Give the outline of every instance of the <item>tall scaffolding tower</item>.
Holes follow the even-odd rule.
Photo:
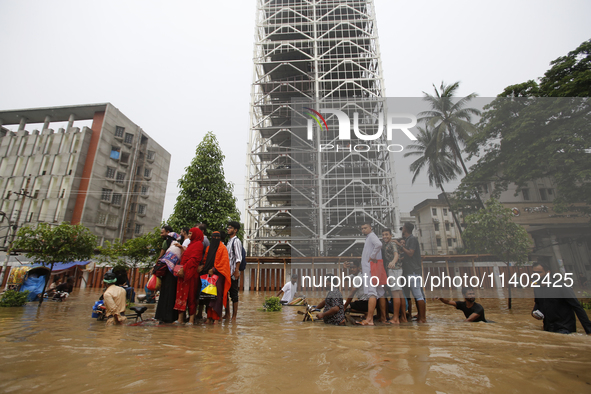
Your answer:
[[[383,118],[387,112],[373,0],[257,0],[257,15],[254,57],[254,72],[251,96],[251,124],[247,155],[246,204],[246,240],[249,254],[261,256],[331,256],[360,255],[364,239],[358,227],[368,221],[378,230],[399,225],[393,157],[388,150]],[[339,140],[339,119],[335,109],[349,116],[354,132],[351,139]],[[321,112],[326,119],[321,122],[313,122]]]

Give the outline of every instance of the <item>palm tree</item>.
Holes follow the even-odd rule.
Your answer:
[[[476,127],[472,122],[472,117],[481,115],[480,109],[466,107],[468,102],[477,97],[477,93],[472,93],[458,100],[454,100],[454,95],[459,87],[459,81],[447,86],[443,81],[439,89],[433,84],[435,95],[431,95],[423,91],[424,99],[430,104],[431,110],[423,112],[419,114],[419,121],[425,123],[426,127],[431,128],[434,133],[436,148],[439,151],[451,151],[454,162],[460,161],[464,174],[468,175],[468,170],[465,164],[461,153],[460,144],[465,144],[469,137],[476,131]],[[475,194],[482,207],[484,207],[477,190]]]
[[[455,179],[462,171],[455,161],[453,156],[449,151],[437,149],[437,132],[433,129],[417,127],[419,131],[416,142],[406,147],[413,150],[404,154],[404,157],[419,156],[410,166],[410,170],[413,174],[412,183],[414,183],[416,179],[423,169],[426,169],[429,183],[430,186],[435,186],[440,188],[449,207],[461,237],[462,231],[460,223],[451,205],[446,192],[443,187],[443,183],[448,182]]]

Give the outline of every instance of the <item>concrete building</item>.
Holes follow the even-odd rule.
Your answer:
[[[370,0],[348,0],[313,2],[302,0],[258,0],[251,110],[251,122],[247,156],[245,241],[249,255],[266,256],[338,256],[361,255],[364,239],[359,227],[366,222],[372,223],[377,234],[385,227],[398,228],[400,221],[397,211],[397,197],[393,158],[388,149],[370,149],[365,136],[372,136],[372,143],[386,145],[386,135],[377,135],[385,107],[385,92],[381,66],[374,2]],[[355,120],[356,136],[340,142],[339,125],[335,110]],[[319,146],[334,146],[332,150],[322,150]]]
[[[570,272],[577,278],[583,276],[591,280],[591,230],[589,226],[590,216],[578,208],[584,204],[573,204],[572,208],[565,212],[559,212],[554,208],[555,188],[551,179],[540,179],[529,183],[519,191],[516,185],[509,185],[508,190],[500,194],[499,201],[513,212],[513,221],[525,228],[531,238],[532,243],[531,260],[546,261],[556,271]],[[418,236],[423,254],[456,254],[463,248],[462,240],[442,193],[438,199],[427,199],[415,206],[411,212],[417,219],[415,234]],[[494,185],[490,184],[481,187],[481,196],[484,202],[491,198]],[[463,215],[460,211],[457,216],[461,226],[464,227]]]
[[[414,235],[418,237],[422,255],[433,255],[456,254],[463,246],[460,234],[454,221],[449,207],[441,194],[438,199],[426,199],[414,207],[410,214],[416,218]],[[458,219],[463,226],[462,215],[460,212]]]
[[[515,222],[523,226],[531,237],[533,246],[530,257],[538,261],[546,261],[556,271],[560,270],[574,274],[575,282],[581,275],[591,280],[591,237],[590,216],[579,208],[585,204],[573,204],[572,208],[565,212],[557,212],[553,202],[556,195],[553,181],[550,177],[529,182],[525,187],[518,191],[516,185],[510,185],[507,191],[502,192],[499,199],[507,208],[512,209]],[[482,196],[484,200],[490,198],[494,184],[484,185]]]
[[[35,224],[41,222],[58,224],[64,221],[83,224],[99,237],[100,243],[117,239],[126,240],[150,231],[161,222],[171,155],[140,128],[110,103],[88,105],[0,111],[0,190],[2,198],[0,210],[5,214],[0,217],[0,242],[6,244],[10,223],[18,222],[19,226]],[[50,129],[52,123],[63,122],[65,127],[56,130]],[[28,125],[38,125],[39,129],[27,130]],[[28,197],[21,196],[26,189]]]

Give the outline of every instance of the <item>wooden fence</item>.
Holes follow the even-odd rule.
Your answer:
[[[300,291],[317,290],[308,282],[302,287],[301,277],[306,276],[320,278],[329,273],[341,276],[350,274],[344,263],[350,261],[360,260],[360,257],[316,257],[312,258],[294,257],[247,257],[247,268],[242,274],[240,280],[240,291],[253,291],[278,292],[294,273],[300,275]],[[482,287],[487,289],[491,288],[491,273],[505,274],[505,288],[510,277],[515,273],[519,274],[523,273],[532,274],[532,266],[508,267],[504,263],[492,262],[490,255],[450,255],[448,256],[423,256],[422,263],[422,274],[425,279],[427,274],[431,277],[443,274],[450,276],[475,276],[479,278],[486,277]],[[75,287],[102,288],[103,284],[102,280],[104,275],[112,267],[96,267],[91,271],[83,271],[78,266],[67,271],[55,274],[63,280],[72,275],[75,279]],[[131,286],[141,293],[151,274],[141,273],[139,269],[129,269],[127,273]],[[449,288],[448,285],[440,288]]]

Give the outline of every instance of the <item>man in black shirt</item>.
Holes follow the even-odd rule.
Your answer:
[[[533,264],[533,272],[540,275],[540,279],[537,284],[541,287],[534,287],[534,291],[535,303],[531,315],[538,320],[543,320],[543,329],[547,331],[566,334],[576,332],[576,324],[575,313],[578,318],[586,333],[591,336],[591,323],[585,311],[576,297],[574,292],[571,287],[566,287],[563,282],[555,282],[548,265],[539,261]],[[543,280],[548,273],[549,275],[549,280]]]
[[[481,321],[486,322],[484,311],[484,308],[479,304],[475,302],[475,295],[474,290],[470,287],[462,287],[462,294],[466,301],[452,301],[439,297],[435,297],[445,304],[454,306],[463,312],[465,316],[465,322],[479,322]]]
[[[394,241],[402,250],[405,255],[402,264],[403,274],[407,279],[407,285],[416,301],[418,312],[418,317],[417,321],[420,323],[426,323],[426,306],[425,297],[422,289],[421,254],[418,239],[411,234],[414,229],[414,225],[410,222],[406,222],[401,229],[403,238],[405,239],[405,244],[395,240]]]

